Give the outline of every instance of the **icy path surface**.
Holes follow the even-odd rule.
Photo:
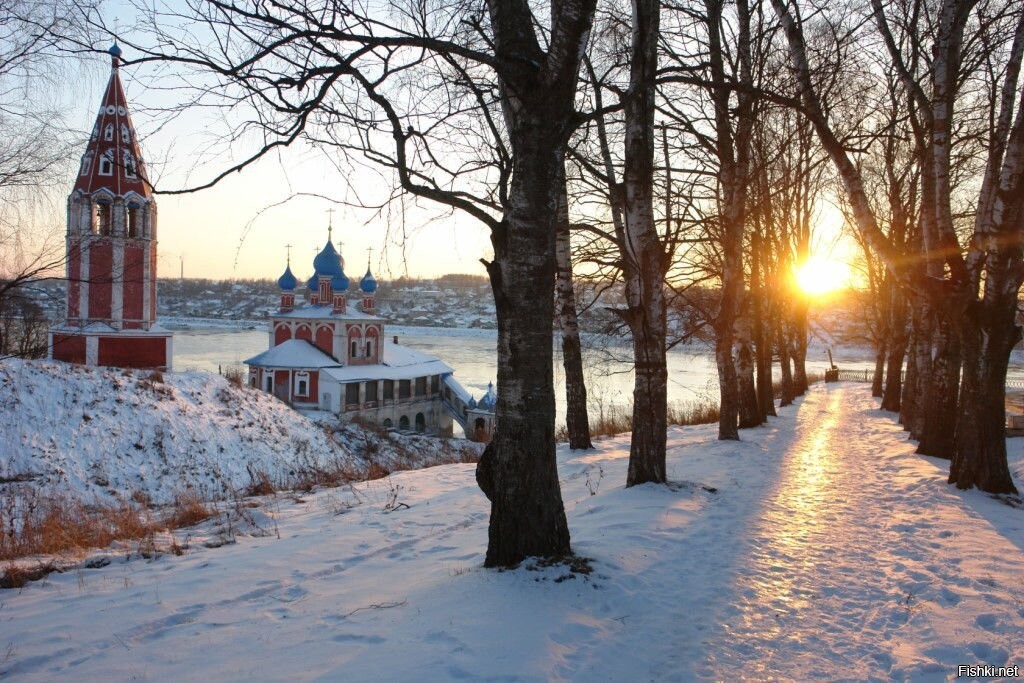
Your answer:
[[[971,505],[963,505],[964,494],[940,485],[948,470],[941,460],[907,456],[908,445],[899,443],[902,433],[889,419],[877,420],[862,392],[839,388],[811,395],[800,409],[795,432],[782,460],[775,484],[767,491],[747,532],[738,537],[745,559],[736,576],[730,604],[721,614],[721,631],[713,634],[705,671],[717,678],[794,676],[806,680],[838,676],[861,680],[871,677],[948,677],[951,663],[1023,664],[1024,568],[1020,557],[1024,538],[1018,518],[1016,533],[1004,536]],[[975,491],[965,496],[984,510],[991,504]]]
[[[56,575],[18,591],[0,591],[0,679],[7,681],[410,681],[487,680],[525,681],[856,680],[943,680],[955,678],[957,664],[1024,665],[1024,513],[977,492],[959,492],[945,485],[947,463],[913,455],[913,446],[859,385],[818,386],[766,427],[742,432],[743,442],[718,442],[713,426],[674,428],[669,432],[669,486],[624,487],[629,437],[601,440],[592,452],[558,452],[563,494],[576,552],[592,558],[595,573],[583,578],[553,567],[500,572],[481,569],[487,533],[487,504],[473,483],[473,466],[456,465],[400,474],[362,486],[267,500],[261,514],[269,535],[210,550],[196,543],[209,529],[189,531],[194,548],[183,556],[127,561],[113,553],[108,566]],[[1018,487],[1024,470],[1020,439],[1010,441]]]

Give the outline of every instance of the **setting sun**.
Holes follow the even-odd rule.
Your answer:
[[[812,256],[801,266],[797,268],[794,275],[797,284],[801,291],[810,296],[821,296],[848,287],[851,275],[849,265],[845,263],[818,256]]]

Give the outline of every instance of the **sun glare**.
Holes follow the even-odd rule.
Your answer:
[[[819,296],[831,293],[849,286],[851,275],[849,265],[845,263],[818,256],[813,256],[795,271],[796,282],[802,292],[810,296]]]

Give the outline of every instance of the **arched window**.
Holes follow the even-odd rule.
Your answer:
[[[417,432],[421,433],[425,431],[425,417],[423,413],[417,413],[415,417],[415,428]]]
[[[366,344],[366,358],[373,358],[374,348],[374,343],[373,339],[367,339]]]
[[[102,236],[110,236],[112,229],[112,205],[109,203],[101,203],[96,203],[96,232]]]
[[[126,143],[130,143],[130,131],[126,124],[122,124],[120,129],[122,142]]]
[[[358,343],[355,339],[351,341],[350,358],[358,358]]]
[[[409,430],[409,418],[404,415],[400,417],[399,424],[399,429],[404,430]]]
[[[127,215],[127,236],[130,238],[138,238],[142,236],[142,209],[136,206],[128,205],[126,213]]]
[[[391,428],[392,426],[392,420],[389,418],[385,418],[383,421],[382,426],[385,428]]]
[[[114,136],[114,126],[112,123],[108,123],[104,130],[104,141],[112,141]]]
[[[137,177],[136,165],[135,160],[131,153],[127,150],[124,150],[122,154],[122,162],[124,167],[125,175],[128,178],[133,179]]]
[[[83,156],[82,161],[80,173],[81,176],[87,176],[91,169],[91,165],[93,157],[93,153],[90,151]]]
[[[113,173],[114,152],[112,149],[104,152],[100,159],[99,166],[99,174],[103,176],[111,176]]]

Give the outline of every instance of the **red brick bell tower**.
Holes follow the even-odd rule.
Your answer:
[[[95,365],[171,369],[172,334],[156,325],[157,295],[157,210],[119,76],[120,49],[116,44],[110,48],[112,71],[73,190],[67,199],[67,288],[66,320],[50,329],[50,352],[52,359]]]

